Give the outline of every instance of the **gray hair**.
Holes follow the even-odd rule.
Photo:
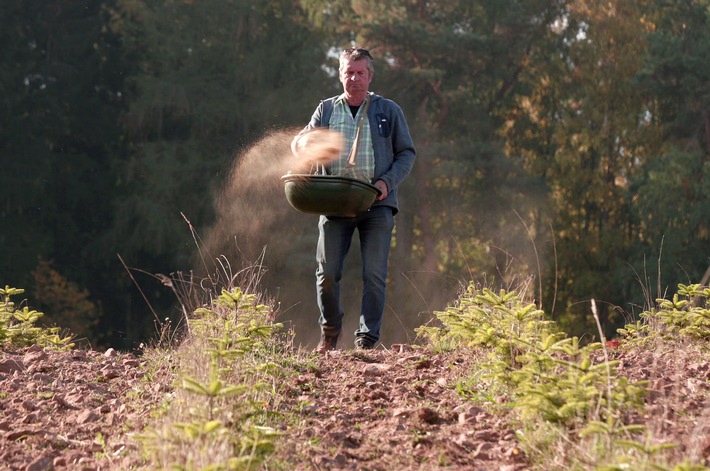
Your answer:
[[[348,60],[355,61],[365,59],[368,61],[367,67],[371,74],[374,70],[373,58],[368,50],[360,47],[351,47],[343,50],[339,57],[339,70],[342,71],[344,62]]]

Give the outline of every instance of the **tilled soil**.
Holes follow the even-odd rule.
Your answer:
[[[295,469],[332,470],[406,470],[427,469],[513,471],[527,468],[527,459],[518,446],[515,433],[506,423],[506,417],[493,415],[467,401],[451,386],[465,374],[470,359],[458,354],[437,354],[403,345],[395,345],[391,348],[366,351],[333,351],[318,359],[314,370],[298,377],[291,384],[287,402],[281,405],[282,410],[296,411],[300,420],[284,430],[287,442],[280,450],[280,458],[294,465]]]
[[[301,373],[282,384],[281,402],[273,405],[282,418],[281,435],[267,469],[324,470],[523,470],[531,467],[512,430],[508,408],[482,408],[457,393],[455,385],[471,373],[471,352],[434,353],[402,344],[365,352],[345,350],[331,352],[323,356],[301,356],[304,366]],[[143,461],[133,436],[151,422],[151,414],[171,392],[174,379],[167,369],[149,372],[141,358],[111,350],[103,352],[77,350],[58,352],[34,347],[13,351],[0,350],[0,470],[104,470],[153,469]],[[645,408],[628,421],[644,424],[656,443],[676,443],[674,463],[688,459],[697,464],[710,465],[710,364],[706,353],[685,349],[681,343],[634,350],[613,349],[609,359],[620,361],[618,372],[633,381],[644,380],[649,382]]]
[[[93,351],[75,350],[60,352],[33,347],[16,351],[0,351],[0,469],[36,471],[69,469],[74,470],[124,469],[130,468],[130,450],[136,447],[126,434],[143,428],[152,410],[170,387],[169,382],[145,381],[146,372],[139,358],[131,354],[120,354],[111,348],[104,353]]]

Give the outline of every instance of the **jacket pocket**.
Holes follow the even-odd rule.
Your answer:
[[[391,127],[389,122],[385,114],[378,113],[376,116],[378,131],[379,136],[387,138],[391,135]]]

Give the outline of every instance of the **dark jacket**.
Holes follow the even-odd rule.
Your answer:
[[[374,177],[372,183],[378,180],[382,180],[387,184],[388,196],[384,200],[375,202],[373,206],[383,205],[392,207],[395,214],[399,211],[397,191],[400,184],[411,171],[415,158],[415,149],[404,114],[400,107],[394,102],[381,96],[371,93],[368,117],[374,149],[375,163]],[[320,127],[328,127],[329,120],[332,113],[334,100],[339,96],[335,96],[320,102],[304,131]]]

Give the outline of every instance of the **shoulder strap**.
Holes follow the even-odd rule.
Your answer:
[[[323,108],[321,118],[321,127],[328,127],[330,118],[332,114],[334,106],[334,101],[336,97],[332,97],[323,101]]]

